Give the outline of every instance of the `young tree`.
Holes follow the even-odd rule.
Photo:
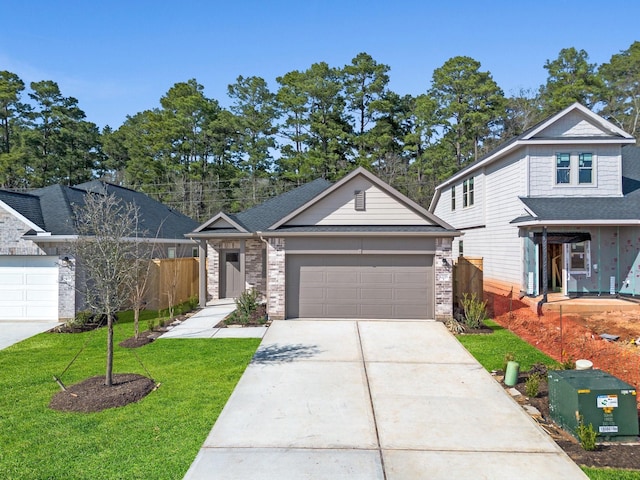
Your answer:
[[[105,386],[113,386],[113,325],[116,313],[130,301],[132,287],[136,281],[136,269],[130,267],[136,256],[136,242],[131,240],[138,236],[139,214],[137,206],[131,203],[125,203],[115,196],[96,193],[85,195],[84,205],[75,205],[74,210],[77,224],[78,238],[75,245],[76,255],[87,276],[85,295],[86,302],[95,313],[105,315],[107,320],[107,348]]]

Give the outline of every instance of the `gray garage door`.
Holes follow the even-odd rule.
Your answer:
[[[286,294],[287,318],[394,318],[399,319],[434,318],[434,279],[432,255],[302,255],[287,255],[286,276],[287,289]]]

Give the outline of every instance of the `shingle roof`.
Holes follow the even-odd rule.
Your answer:
[[[54,235],[77,235],[73,211],[76,206],[82,207],[85,196],[90,192],[101,194],[113,194],[126,203],[133,203],[139,206],[142,235],[152,238],[175,239],[183,240],[185,234],[191,231],[197,226],[197,222],[153,199],[142,193],[100,181],[93,181],[73,187],[54,185],[42,188],[27,194],[0,190],[0,199],[6,203],[12,208],[46,231]]]
[[[632,146],[625,146],[622,150],[623,197],[571,197],[541,198],[521,197],[520,199],[536,216],[535,220],[542,221],[582,221],[605,220],[640,220],[640,147]],[[533,220],[533,218],[524,216],[512,221],[512,223],[518,223]]]
[[[39,198],[35,196],[27,194],[8,191],[4,190],[0,190],[0,200],[38,226],[43,229],[45,229],[45,224],[42,213]]]
[[[252,208],[236,214],[228,214],[229,217],[250,232],[256,232],[263,231],[298,208],[311,200],[320,193],[330,187],[332,183],[324,179],[317,179],[311,182],[272,198],[265,202]],[[238,233],[238,230],[227,229],[210,229],[220,233]]]

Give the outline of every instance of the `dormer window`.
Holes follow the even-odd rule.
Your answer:
[[[363,190],[356,190],[354,193],[354,206],[356,211],[365,211],[365,191]]]
[[[569,184],[571,176],[570,173],[570,153],[558,153],[556,156],[556,184]]]

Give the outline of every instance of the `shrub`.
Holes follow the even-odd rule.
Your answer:
[[[486,301],[480,301],[475,293],[471,294],[465,293],[463,295],[462,304],[464,315],[464,323],[467,328],[472,329],[476,329],[481,327],[486,317]]]
[[[243,291],[235,301],[237,309],[224,320],[225,324],[262,324],[266,323],[266,309],[265,305],[259,302],[260,293],[253,289]]]
[[[596,440],[597,434],[592,424],[585,425],[583,416],[579,416],[579,420],[577,430],[577,435],[579,440],[582,447],[585,451],[592,451],[596,449]]]
[[[531,373],[525,382],[525,393],[527,397],[534,398],[538,395],[539,391],[540,381],[542,377],[539,373]]]
[[[75,317],[67,321],[66,324],[69,327],[80,328],[92,322],[93,316],[92,312],[89,310],[84,310],[76,313]]]
[[[238,313],[244,316],[248,317],[257,310],[258,306],[259,293],[254,289],[250,289],[242,292],[239,296],[235,301]]]

